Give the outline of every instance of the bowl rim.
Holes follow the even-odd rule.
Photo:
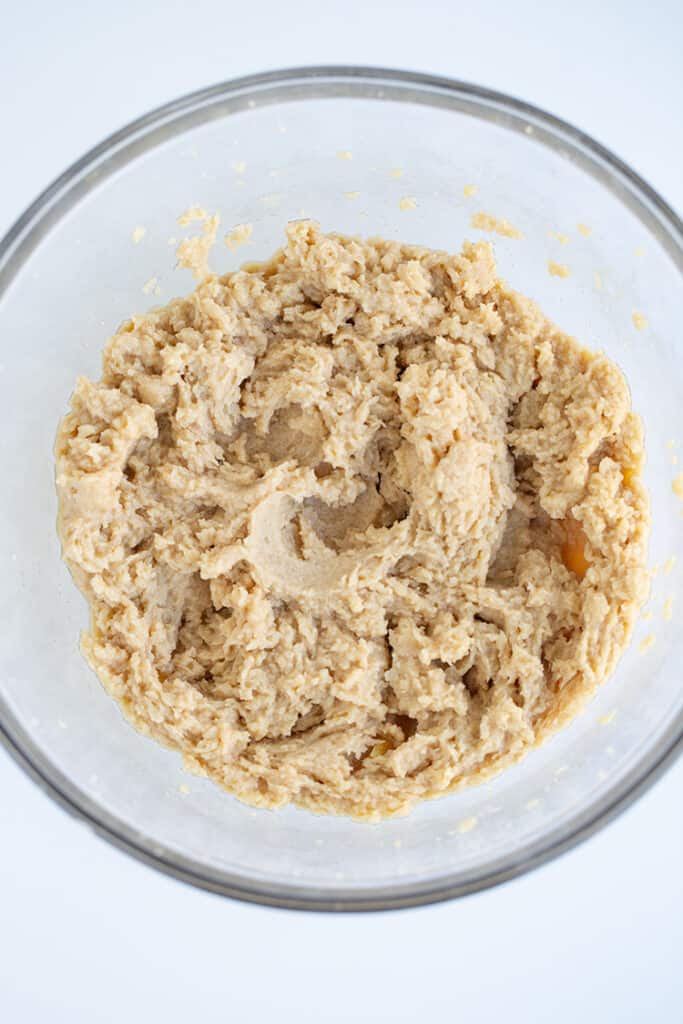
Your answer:
[[[87,193],[136,156],[184,130],[207,119],[207,111],[219,104],[231,103],[226,115],[256,107],[259,98],[297,99],[348,98],[412,100],[467,112],[526,134],[576,162],[615,193],[639,217],[683,273],[683,222],[665,200],[625,162],[590,136],[569,123],[529,103],[479,85],[429,74],[378,67],[328,65],[286,68],[243,76],[194,91],[156,108],[113,133],[72,164],[31,203],[0,240],[0,300],[43,236]],[[174,878],[224,896],[268,906],[313,911],[378,911],[430,904],[481,891],[524,874],[578,845],[624,811],[662,775],[683,750],[683,711],[679,712],[661,735],[621,779],[583,811],[526,846],[462,877],[456,872],[433,881],[396,883],[377,889],[348,889],[255,881],[202,864],[144,836],[89,798],[45,756],[0,696],[0,742],[37,785],[58,804],[119,849]]]

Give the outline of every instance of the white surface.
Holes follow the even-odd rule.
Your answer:
[[[363,918],[303,915],[239,905],[182,886],[128,859],[62,813],[2,754],[0,758],[0,877],[3,883],[0,943],[0,1017],[13,1024],[211,1020],[290,1021],[540,1021],[671,1022],[681,1020],[683,917],[681,785],[683,764],[679,764],[627,813],[584,846],[528,877],[454,904]],[[402,66],[478,81],[537,103],[589,131],[633,165],[674,205],[682,206],[680,112],[682,79],[679,51],[683,20],[678,3],[468,3],[345,3],[326,13],[319,2],[188,2],[50,3],[33,0],[4,11],[0,86],[4,99],[0,231],[66,165],[112,130],[163,101],[223,78],[287,64],[347,62]]]

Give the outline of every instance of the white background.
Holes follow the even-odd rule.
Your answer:
[[[524,879],[453,904],[383,915],[336,917],[276,911],[228,902],[171,881],[125,857],[58,810],[2,752],[0,759],[0,1019],[8,1024],[215,1021],[340,1021],[587,1022],[677,1022],[683,1019],[682,763],[677,765],[637,805],[585,845]],[[678,208],[683,205],[681,133],[683,6],[677,1],[544,3],[508,0],[449,2],[265,0],[251,4],[229,0],[118,0],[116,4],[22,0],[3,10],[0,73],[2,123],[0,231],[70,162],[121,124],[178,95],[232,76],[285,65],[328,62],[368,63],[422,70],[467,79],[520,96],[573,122],[616,151]]]

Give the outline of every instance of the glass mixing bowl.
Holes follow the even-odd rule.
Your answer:
[[[465,84],[420,75],[372,69],[312,68],[262,74],[213,87],[169,104],[116,133],[72,166],[25,212],[0,245],[1,403],[1,557],[0,719],[7,748],[47,792],[106,838],[166,873],[221,894],[287,907],[349,910],[399,907],[450,898],[500,882],[553,857],[603,825],[648,786],[680,748],[683,719],[680,565],[674,565],[683,505],[672,491],[677,450],[683,447],[683,361],[680,356],[681,223],[663,201],[623,163],[576,129],[520,101]],[[254,224],[250,242],[235,251],[216,245],[212,266],[222,272],[275,251],[287,220],[310,215],[331,230],[389,237],[457,251],[465,237],[483,237],[469,227],[472,213],[481,210],[506,218],[523,232],[524,240],[493,237],[501,275],[538,302],[551,318],[590,347],[602,348],[622,366],[647,429],[647,476],[653,515],[651,560],[660,565],[649,604],[653,619],[641,622],[617,670],[582,715],[524,762],[484,785],[425,803],[407,817],[370,825],[296,810],[257,811],[182,769],[179,757],[133,731],[90,671],[78,650],[78,632],[86,624],[86,607],[61,561],[56,533],[52,449],[55,432],[78,374],[99,377],[102,345],[124,317],[192,289],[189,272],[175,269],[174,242],[193,229],[178,227],[177,216],[193,202],[222,215],[221,233],[242,222]],[[568,266],[570,277],[550,276],[548,260]],[[137,245],[132,236],[137,227],[146,229]]]

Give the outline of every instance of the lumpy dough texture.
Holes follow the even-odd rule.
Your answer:
[[[137,728],[182,753],[186,764],[252,804],[273,807],[293,802],[317,811],[379,818],[498,771],[572,716],[613,667],[625,645],[646,589],[647,498],[641,485],[642,435],[622,374],[605,356],[584,350],[499,279],[488,244],[467,245],[455,256],[394,242],[322,234],[315,222],[290,224],[285,247],[267,263],[203,281],[192,294],[126,323],[106,346],[102,381],[79,380],[56,444],[63,554],[91,607],[91,624],[81,643],[89,662]]]

